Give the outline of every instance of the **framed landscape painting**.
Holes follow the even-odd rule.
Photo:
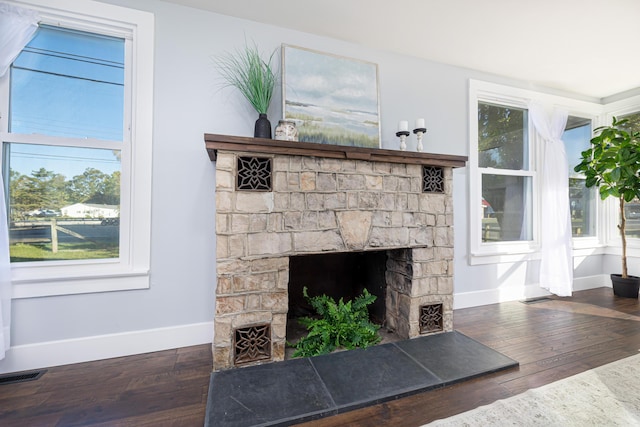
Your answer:
[[[283,44],[282,49],[283,114],[285,119],[295,121],[299,134],[299,141],[373,148],[380,148],[380,130],[378,92],[378,69],[377,64],[361,61]]]

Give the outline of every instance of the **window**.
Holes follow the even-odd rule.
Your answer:
[[[520,108],[479,102],[477,107],[478,115],[478,163],[482,192],[482,242],[532,240],[532,187],[533,175],[531,171],[528,136],[528,125],[527,110]]]
[[[148,287],[150,244],[150,194],[153,67],[153,16],[149,13],[86,0],[73,3],[74,10],[54,10],[43,0],[34,0],[19,5],[39,10],[41,23],[36,35],[15,60],[10,71],[0,82],[0,133],[3,154],[2,170],[8,207],[12,272],[17,297],[21,297],[140,288]],[[136,198],[132,197],[132,188],[136,188]]]
[[[592,188],[586,188],[584,176],[574,171],[574,167],[581,162],[581,152],[589,148],[592,135],[592,129],[591,120],[573,116],[569,116],[565,130],[562,139],[564,143],[568,162],[570,207],[572,230],[573,237],[587,237],[596,235],[596,213],[597,209],[596,204],[597,197],[596,189]]]
[[[10,254],[12,263],[55,260],[120,258],[119,237],[120,188],[122,184],[120,161],[125,143],[123,128],[125,96],[124,74],[125,70],[125,39],[57,27],[41,26],[34,37],[11,66],[8,129],[10,135],[19,134],[29,138],[20,143],[4,142],[6,163],[4,181],[9,184]]]
[[[470,264],[479,264],[516,261],[539,258],[540,245],[540,223],[545,210],[553,207],[541,206],[540,179],[539,171],[543,169],[544,148],[530,118],[529,105],[534,102],[547,106],[557,106],[571,113],[564,134],[569,165],[570,204],[572,216],[573,236],[582,238],[574,241],[574,245],[587,249],[598,245],[596,216],[597,204],[593,190],[584,190],[584,178],[572,172],[581,151],[588,147],[591,136],[591,123],[603,112],[603,107],[598,104],[489,83],[471,80],[469,87],[469,141],[469,191],[470,203],[469,214]]]

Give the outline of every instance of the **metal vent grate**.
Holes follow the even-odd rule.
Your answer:
[[[236,365],[246,363],[248,363],[271,359],[271,336],[269,324],[259,325],[236,329],[234,334],[235,338],[234,351],[234,362]]]
[[[245,157],[237,157],[237,190],[260,191],[271,191],[272,185],[272,177],[271,158]]]
[[[421,334],[443,331],[443,304],[434,304],[432,305],[426,305],[420,307],[420,317],[419,321],[420,331]]]
[[[47,371],[45,370],[41,370],[39,371],[25,372],[0,375],[0,385],[18,383],[37,380]]]
[[[439,167],[423,166],[423,192],[440,193],[444,193],[444,177],[443,168]]]

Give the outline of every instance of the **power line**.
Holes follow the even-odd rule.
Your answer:
[[[74,76],[66,74],[58,73],[30,68],[19,66],[14,66],[11,68],[20,70],[29,71],[42,74],[55,76],[60,77],[80,80],[98,83],[100,83],[124,87],[124,83],[120,83],[112,82],[84,77]]]
[[[29,158],[45,160],[52,160],[75,161],[89,161],[101,163],[111,163],[118,164],[121,162],[116,159],[103,159],[91,157],[86,157],[74,156],[37,154],[21,152],[17,152],[12,150],[11,155],[12,157],[25,158]]]
[[[115,68],[124,69],[124,62],[113,61],[105,59],[74,54],[66,52],[53,50],[28,46],[23,49],[23,52],[32,53],[38,55],[59,58],[80,62],[87,63]]]

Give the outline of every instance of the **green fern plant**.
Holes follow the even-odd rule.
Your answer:
[[[364,289],[363,294],[345,303],[342,298],[337,302],[332,298],[324,295],[309,297],[306,287],[303,287],[303,295],[318,314],[318,318],[305,317],[298,319],[300,323],[308,329],[308,335],[300,339],[294,346],[296,350],[292,357],[310,357],[329,353],[339,348],[351,349],[368,347],[377,344],[382,338],[377,334],[380,327],[369,320],[368,306],[378,298]]]

